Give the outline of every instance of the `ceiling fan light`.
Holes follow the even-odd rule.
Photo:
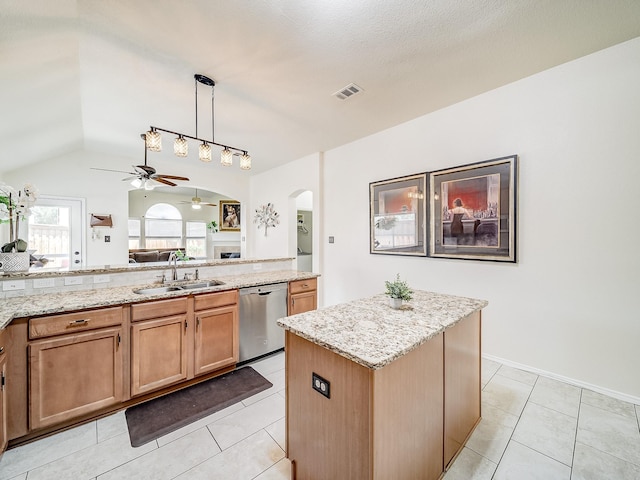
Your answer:
[[[149,130],[151,131],[146,132],[145,138],[146,146],[148,150],[156,152],[160,152],[162,149],[161,136],[159,132],[153,129]]]
[[[251,156],[246,152],[241,155],[240,160],[240,168],[244,170],[250,170],[251,168]]]
[[[147,190],[152,190],[156,187],[155,186],[150,179],[146,179],[144,183],[144,189]]]
[[[135,178],[129,183],[136,189],[141,187],[142,186],[142,182],[140,178]]]
[[[211,147],[210,145],[206,143],[202,143],[199,147],[199,159],[204,162],[210,162],[211,160]]]
[[[199,210],[203,207],[198,203],[194,203],[191,205],[192,209]]]
[[[186,157],[188,154],[188,143],[186,139],[181,135],[175,139],[174,144],[174,152],[176,156],[181,157]]]
[[[222,150],[221,155],[221,164],[224,166],[232,166],[233,160],[233,153],[226,147]]]

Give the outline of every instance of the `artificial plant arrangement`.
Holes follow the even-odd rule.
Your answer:
[[[413,291],[408,285],[406,281],[401,280],[398,273],[394,282],[386,281],[385,282],[386,289],[385,294],[394,299],[399,299],[403,301],[410,301],[413,297]]]
[[[218,223],[214,220],[212,220],[212,221],[206,224],[206,228],[212,232],[213,233],[217,233],[219,229],[218,227]]]
[[[0,183],[0,223],[9,223],[9,242],[2,246],[2,252],[8,253],[13,252],[24,252],[27,248],[27,242],[19,238],[19,233],[20,221],[25,219],[25,217],[31,214],[31,210],[37,198],[37,191],[33,185],[29,184],[25,184],[22,190],[16,190],[5,183]]]

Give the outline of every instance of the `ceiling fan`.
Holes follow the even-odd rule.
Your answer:
[[[131,181],[131,184],[136,188],[143,187],[148,190],[152,190],[156,186],[155,182],[171,186],[176,186],[177,184],[170,180],[189,181],[189,178],[180,176],[161,174],[156,173],[156,169],[147,165],[147,157],[146,134],[141,134],[141,137],[145,142],[144,165],[133,165],[134,172],[130,172],[92,167],[92,169],[130,174],[131,176],[123,179],[123,181]]]
[[[181,201],[178,203],[191,204],[192,208],[195,209],[200,209],[203,205],[206,206],[216,206],[218,205],[214,203],[202,202],[202,198],[198,197],[198,192],[196,187],[195,191],[195,195],[196,196],[192,197],[191,201]]]

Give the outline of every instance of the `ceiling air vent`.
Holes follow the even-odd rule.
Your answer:
[[[363,89],[355,84],[351,83],[342,89],[332,95],[341,100],[344,100],[353,96],[363,91]]]

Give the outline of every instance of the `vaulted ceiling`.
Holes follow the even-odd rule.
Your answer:
[[[315,152],[324,151],[612,45],[640,36],[640,2],[636,0],[269,0],[0,0],[0,173],[79,150],[138,159],[142,155],[140,134],[153,125],[195,136],[195,73],[203,74],[215,80],[215,141],[248,149],[253,158],[253,174]],[[199,85],[198,136],[211,139],[211,90]],[[346,100],[338,100],[333,94],[353,82],[364,91]],[[172,138],[165,135],[163,155],[172,155]],[[186,161],[198,162],[195,143]]]

